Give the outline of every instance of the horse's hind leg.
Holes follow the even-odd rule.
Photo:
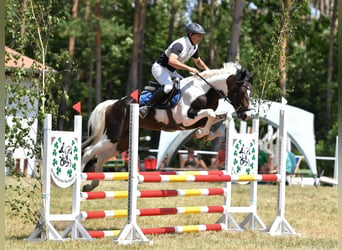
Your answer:
[[[94,145],[91,145],[84,149],[81,162],[82,170],[83,170],[88,162],[94,158],[103,151],[106,150],[111,147],[112,143],[107,139],[103,138],[102,140],[98,142]]]
[[[101,153],[97,155],[97,160],[95,170],[95,172],[102,172],[104,163],[114,156],[115,156],[117,152],[116,145],[111,143],[111,147],[110,147],[103,151],[101,151]],[[85,185],[83,188],[83,192],[89,192],[96,188],[99,185],[100,181],[98,180],[92,180],[90,184]]]

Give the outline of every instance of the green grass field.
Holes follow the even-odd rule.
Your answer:
[[[272,236],[262,231],[249,229],[244,232],[234,232],[230,231],[153,235],[147,235],[148,240],[153,241],[153,245],[143,244],[137,244],[125,246],[115,244],[112,237],[90,240],[75,240],[34,242],[26,240],[34,230],[35,225],[31,223],[23,223],[28,221],[23,213],[14,212],[6,205],[5,234],[5,249],[44,249],[48,250],[67,249],[151,249],[275,249],[337,249],[338,241],[338,189],[330,187],[289,186],[286,190],[286,204],[285,217],[289,223],[300,236]],[[189,214],[187,215],[178,215],[138,217],[137,222],[141,228],[186,225],[206,224],[215,223],[221,214]],[[209,196],[205,197],[179,197],[138,199],[138,208],[151,208],[195,206],[223,205],[224,198],[220,196]],[[276,215],[277,185],[258,185],[258,215],[267,227],[272,222]],[[51,208],[51,213],[71,213],[71,189],[58,189],[54,187],[51,194],[52,203]],[[127,199],[112,199],[108,200],[85,201],[81,202],[81,211],[123,209],[127,208]],[[166,189],[205,188],[224,187],[221,183],[152,183],[139,185],[139,189]],[[126,224],[126,218],[109,218],[105,219],[88,220],[81,222],[87,230],[103,230],[120,229]],[[233,206],[248,206],[250,185],[233,184]],[[96,191],[127,190],[128,181],[103,181]],[[21,201],[27,199],[26,193],[18,194],[18,191],[6,190],[6,199],[17,199]],[[23,186],[29,190],[31,185],[38,181],[25,177]],[[53,224],[57,230],[61,231],[68,225],[67,221]],[[234,219],[239,223],[245,218],[246,214],[233,214]],[[17,181],[11,177],[6,177],[6,185],[16,185]],[[39,204],[33,202],[30,208],[39,207]],[[38,201],[39,195],[35,194]]]

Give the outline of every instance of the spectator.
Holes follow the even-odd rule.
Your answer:
[[[166,155],[163,159],[161,163],[160,164],[159,169],[161,170],[167,167],[168,167],[168,163],[167,165],[168,161],[168,156]]]
[[[181,162],[180,168],[200,168],[207,169],[207,167],[204,161],[198,158],[198,156],[194,154],[194,150],[189,148],[187,157],[184,158]]]
[[[286,173],[289,174],[293,174],[295,170],[296,166],[296,161],[295,156],[292,152],[288,151],[286,153]]]
[[[225,143],[222,143],[221,148],[218,152],[217,156],[216,157],[212,163],[210,168],[216,169],[216,168],[220,170],[224,170],[225,169],[225,165],[226,153]]]
[[[272,152],[267,150],[263,150],[259,149],[258,162],[258,173],[265,174],[269,174],[278,172],[274,166],[273,161],[273,154]]]

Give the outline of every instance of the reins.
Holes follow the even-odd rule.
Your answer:
[[[195,75],[198,75],[200,79],[201,79],[212,88],[222,97],[224,98],[224,100],[231,104],[231,102],[228,97],[223,94],[221,90],[219,90],[214,86],[210,83],[198,73]]]

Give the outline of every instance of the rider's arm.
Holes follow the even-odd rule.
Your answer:
[[[197,68],[191,67],[183,63],[178,60],[178,55],[171,53],[169,57],[169,59],[168,64],[177,69],[186,70],[195,74],[199,73],[198,72]]]
[[[196,58],[193,58],[195,65],[200,69],[205,70],[209,70],[209,67],[203,62],[205,61],[202,61],[200,57]]]

